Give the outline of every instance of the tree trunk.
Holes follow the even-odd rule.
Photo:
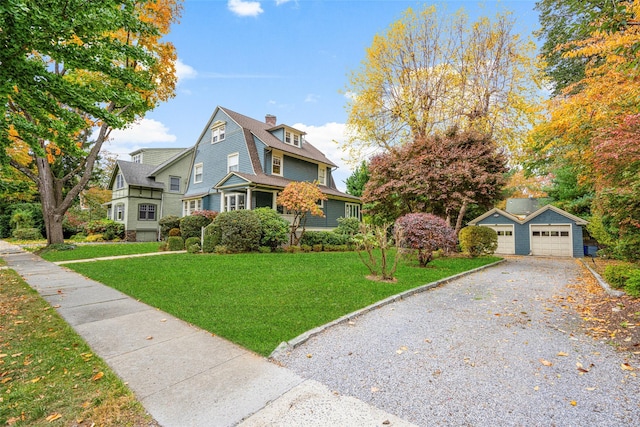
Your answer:
[[[38,184],[47,238],[47,245],[56,244],[64,242],[62,223],[64,212],[60,213],[59,209],[61,202],[61,190],[60,185],[56,185],[50,166],[46,158],[38,157],[36,161],[39,179]]]
[[[466,213],[468,205],[468,201],[464,201],[458,215],[455,228],[455,232],[456,236],[458,235],[462,227],[462,225],[463,219]]]

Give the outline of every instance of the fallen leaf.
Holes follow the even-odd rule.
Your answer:
[[[539,359],[540,363],[544,365],[544,366],[548,366],[549,367],[553,365],[553,363],[548,361],[544,359]]]
[[[403,350],[399,349],[397,350],[396,351],[397,354],[402,354],[403,352]]]
[[[578,403],[574,400],[573,400],[569,403],[573,406],[576,406],[577,404]]]
[[[0,384],[5,384],[13,379],[11,378],[13,377],[7,377],[0,380]]]
[[[146,340],[151,340],[154,338],[152,336],[148,336],[147,338],[146,336]]]
[[[312,354],[311,353],[307,354],[306,358],[307,357],[308,358],[312,358]]]
[[[86,402],[82,403],[81,407],[86,409],[87,408],[92,404],[88,401],[84,401]]]
[[[426,343],[430,343],[433,341],[430,339],[425,339],[424,342]]]
[[[624,363],[622,364],[621,365],[621,369],[624,370],[630,371],[634,371],[634,368],[630,365],[628,363]]]
[[[102,372],[98,372],[92,377],[92,381],[96,381],[100,379],[104,376],[104,373]]]
[[[371,387],[371,392],[374,393],[379,391],[380,389],[377,387]]]
[[[161,319],[161,322],[166,322],[167,320],[168,319],[165,318]]]
[[[8,354],[0,354],[0,358],[3,358],[8,356]]]
[[[568,353],[564,352],[559,352],[557,355],[557,356],[564,357],[568,356]]]
[[[536,391],[540,390],[539,389],[539,386],[535,386],[534,389]]]
[[[31,383],[35,383],[41,380],[41,377],[37,377],[35,378],[30,381]]]
[[[62,416],[60,413],[54,413],[46,417],[46,421],[51,422],[52,422],[63,417]]]
[[[593,391],[597,389],[594,387],[588,387],[584,390],[591,391]]]

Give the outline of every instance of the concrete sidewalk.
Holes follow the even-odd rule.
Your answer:
[[[0,240],[0,256],[66,320],[130,387],[150,414],[164,427],[231,426],[324,426],[328,425],[351,426],[408,426],[412,424],[354,398],[333,393],[321,383],[303,378],[247,350],[129,297],[122,293],[29,253],[16,246]]]

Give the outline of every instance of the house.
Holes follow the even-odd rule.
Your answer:
[[[123,223],[125,227],[127,240],[134,241],[154,241],[158,240],[159,219],[165,216],[172,215],[181,216],[182,197],[187,187],[187,177],[192,160],[193,148],[169,148],[153,149],[145,148],[131,153],[131,161],[118,160],[111,178],[112,200],[107,205],[108,218]]]
[[[571,257],[582,257],[584,254],[582,226],[587,225],[586,221],[552,205],[547,205],[537,209],[537,202],[515,202],[511,206],[508,200],[507,207],[510,212],[495,208],[469,222],[470,225],[486,226],[495,230],[498,235],[498,243],[497,254],[533,255]]]
[[[222,107],[217,107],[196,142],[188,187],[183,199],[182,216],[188,215],[195,210],[225,211],[269,207],[276,210],[288,219],[292,219],[276,202],[277,195],[289,183],[295,181],[318,182],[320,190],[327,196],[327,200],[320,201],[325,217],[308,217],[307,229],[334,229],[338,224],[337,219],[341,217],[360,217],[361,203],[358,197],[346,194],[338,190],[333,179],[332,172],[337,166],[304,138],[306,133],[285,124],[277,124],[275,115],[267,115],[264,121],[256,120]]]

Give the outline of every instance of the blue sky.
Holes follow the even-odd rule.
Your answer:
[[[347,117],[345,92],[350,72],[358,68],[375,35],[384,33],[389,25],[398,19],[407,8],[421,9],[425,2],[385,0],[251,0],[185,0],[182,18],[167,37],[177,48],[179,81],[175,97],[159,106],[138,123],[123,131],[115,131],[104,149],[128,160],[128,153],[143,147],[188,147],[193,146],[217,104],[261,121],[267,113],[275,115],[278,121],[307,132],[306,139],[317,147],[340,167],[334,174],[338,187],[344,190],[344,181],[351,173],[350,167],[335,141],[345,141],[344,124]],[[472,19],[480,15],[492,16],[498,11],[513,11],[517,29],[526,38],[539,26],[534,1],[506,0],[501,1],[457,1],[433,2],[438,8],[451,14],[463,6]]]

